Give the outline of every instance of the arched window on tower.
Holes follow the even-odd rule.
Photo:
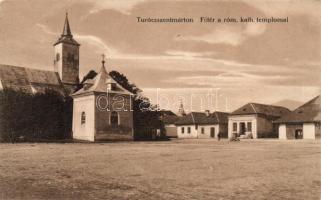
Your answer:
[[[81,124],[85,124],[86,120],[86,116],[85,112],[82,112],[81,115]]]
[[[119,125],[119,116],[117,112],[116,111],[112,111],[114,112],[111,112],[110,119],[110,123],[112,126],[116,126]]]

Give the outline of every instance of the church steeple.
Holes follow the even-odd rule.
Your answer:
[[[62,36],[67,36],[72,37],[71,31],[68,18],[68,13],[66,12],[65,22],[63,30]]]
[[[179,116],[185,116],[186,114],[184,108],[182,99],[180,99],[180,103],[178,111]]]
[[[60,43],[65,43],[74,45],[79,46],[81,45],[77,42],[77,41],[73,39],[73,35],[72,35],[70,26],[69,24],[68,13],[66,13],[65,20],[64,24],[63,31],[60,37],[54,45],[54,46]]]
[[[61,81],[65,85],[70,85],[74,86],[78,84],[79,80],[79,48],[80,44],[74,39],[70,28],[68,16],[68,13],[66,13],[63,31],[56,43],[54,44],[55,52],[54,67],[55,71],[59,74]]]

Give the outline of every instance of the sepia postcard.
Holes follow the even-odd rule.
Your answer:
[[[321,0],[77,0],[0,0],[0,199],[11,200],[65,199],[156,200],[168,199],[185,200],[262,200],[321,200]]]

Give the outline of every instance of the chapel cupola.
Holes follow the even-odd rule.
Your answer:
[[[70,26],[69,24],[68,13],[66,13],[65,21],[63,29],[63,31],[60,37],[54,45],[55,50],[54,67],[55,71],[58,72],[58,73],[63,84],[75,85],[78,84],[79,80],[79,49],[80,45],[77,41],[73,39],[73,35],[72,35]]]

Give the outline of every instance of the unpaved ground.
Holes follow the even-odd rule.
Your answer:
[[[321,189],[321,142],[305,141],[291,141],[255,140],[230,143],[226,141],[219,142],[212,140],[176,140],[165,142],[92,143],[67,144],[0,144],[0,199],[156,199],[247,199],[320,199]]]

